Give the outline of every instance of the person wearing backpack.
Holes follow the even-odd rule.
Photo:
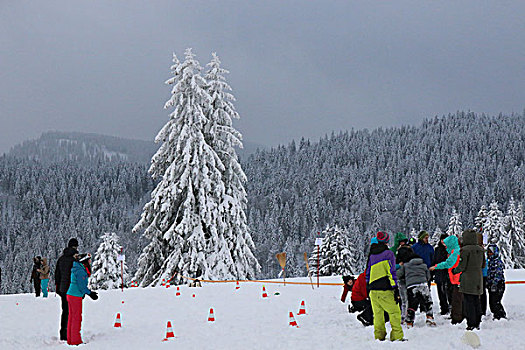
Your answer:
[[[39,277],[41,285],[41,289],[43,294],[43,298],[47,298],[48,296],[48,288],[50,269],[49,265],[47,263],[47,259],[42,257],[41,262],[41,267],[37,270],[39,273]]]

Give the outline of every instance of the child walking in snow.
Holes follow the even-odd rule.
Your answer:
[[[430,273],[423,259],[409,249],[398,252],[399,263],[401,266],[397,273],[397,279],[404,280],[407,288],[408,304],[406,320],[407,327],[412,327],[415,319],[415,312],[420,305],[422,311],[426,313],[427,325],[432,326],[436,325],[434,321],[432,304],[433,304],[430,291],[428,284],[431,278]]]
[[[489,306],[495,320],[498,320],[502,318],[506,318],[506,313],[501,302],[505,289],[504,265],[500,257],[499,248],[494,244],[490,244],[487,251],[488,255],[487,287],[489,295]]]

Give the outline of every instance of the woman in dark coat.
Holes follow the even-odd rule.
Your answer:
[[[441,315],[447,315],[450,311],[449,306],[451,303],[451,287],[449,278],[448,271],[444,270],[435,270],[435,280],[437,287],[438,294],[440,305],[440,311]],[[448,259],[448,253],[445,245],[442,241],[449,236],[446,234],[441,234],[439,242],[435,249],[434,259],[432,265],[434,266]]]
[[[485,265],[484,250],[478,245],[477,232],[469,229],[464,231],[462,235],[463,245],[460,252],[460,258],[459,265],[452,271],[455,273],[461,273],[459,291],[463,293],[464,299],[467,322],[467,330],[479,329],[481,321],[481,313],[480,296],[483,292],[483,282],[482,269]]]

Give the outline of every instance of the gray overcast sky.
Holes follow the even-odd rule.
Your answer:
[[[163,106],[170,89],[162,83],[169,78],[172,51],[182,57],[185,47],[193,47],[202,65],[208,63],[211,51],[216,51],[227,69],[242,119],[236,125],[247,141],[269,145],[284,143],[302,136],[315,139],[333,130],[411,124],[419,124],[423,118],[463,110],[491,113],[521,113],[525,105],[525,1],[423,1],[174,1],[71,1],[0,0],[0,152],[6,151],[15,144],[49,130],[80,131],[151,140],[169,117]]]

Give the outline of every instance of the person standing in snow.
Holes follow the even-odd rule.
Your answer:
[[[403,233],[399,232],[395,235],[394,242],[394,246],[389,250],[393,251],[396,258],[396,272],[400,267],[397,257],[400,250],[402,251],[407,248],[411,250],[411,249],[408,243],[408,238]],[[401,309],[401,323],[404,324],[407,313],[408,300],[406,284],[398,279],[399,285],[398,283],[399,292],[401,303],[400,305]]]
[[[399,263],[401,266],[397,273],[398,280],[404,281],[407,289],[408,300],[408,304],[406,322],[407,327],[413,327],[415,316],[415,312],[420,305],[421,310],[426,313],[426,319],[427,325],[432,326],[436,325],[434,321],[431,294],[428,284],[431,277],[430,273],[422,258],[412,251],[407,249],[406,250],[400,249],[398,256]]]
[[[78,249],[78,240],[75,238],[71,238],[68,243],[62,254],[57,261],[54,275],[55,277],[55,281],[56,293],[61,297],[61,324],[59,334],[59,339],[63,341],[67,341],[67,335],[68,315],[69,311],[67,299],[67,294],[70,284],[71,271],[73,264],[75,254],[78,254],[77,247]]]
[[[30,278],[30,282],[32,282],[35,290],[35,296],[39,298],[41,290],[40,273],[37,271],[40,269],[41,265],[41,258],[42,257],[38,256],[33,258],[34,264],[32,268],[31,276]]]
[[[41,285],[41,289],[43,294],[43,298],[47,298],[48,296],[48,287],[50,268],[48,264],[47,263],[47,259],[42,257],[41,262],[41,267],[37,270],[39,273],[39,277]]]
[[[82,308],[82,300],[86,294],[94,300],[98,300],[98,294],[95,292],[88,289],[88,279],[91,274],[91,254],[77,254],[71,271],[70,284],[67,294],[68,308],[69,310],[67,332],[67,345],[78,345],[83,343],[81,336]]]
[[[455,273],[461,273],[460,278],[460,284],[459,291],[463,293],[467,320],[467,330],[479,329],[481,321],[481,313],[480,296],[482,292],[483,279],[482,274],[482,269],[485,264],[484,251],[478,244],[477,235],[476,231],[469,229],[463,232],[462,237],[463,247],[461,248],[459,264],[453,271]]]
[[[481,315],[484,316],[486,315],[487,305],[487,286],[488,266],[488,262],[484,244],[483,241],[483,235],[480,231],[477,234],[478,241],[478,245],[485,251],[484,257],[485,261],[485,265],[482,270],[483,281],[482,290],[482,294],[480,295]]]
[[[432,262],[434,257],[434,248],[429,243],[429,235],[427,231],[421,231],[418,236],[418,242],[412,246],[413,251],[422,258],[428,269],[432,266]],[[432,277],[428,284],[430,289]]]
[[[451,303],[452,298],[451,297],[450,280],[448,274],[446,270],[437,270],[434,275],[437,288],[438,296],[440,304],[440,311],[441,315],[445,315],[449,314],[450,310],[449,306]],[[433,260],[432,265],[436,265],[447,260],[448,256],[447,248],[443,242],[448,236],[448,234],[441,234],[440,239],[435,249],[434,259]]]
[[[488,266],[487,285],[489,296],[489,304],[494,320],[498,320],[502,318],[506,318],[506,313],[501,302],[505,289],[504,265],[500,257],[499,248],[494,244],[490,244],[487,251],[488,255]]]
[[[401,325],[401,312],[398,304],[399,296],[394,253],[388,249],[389,235],[385,232],[378,232],[376,237],[378,242],[371,245],[369,257],[366,270],[366,279],[374,317],[374,338],[380,340],[385,340],[387,334],[385,326],[384,311],[388,313],[392,330],[390,336],[390,341],[402,340],[404,335]]]
[[[451,324],[460,324],[463,320],[463,296],[459,289],[460,273],[454,273],[452,269],[458,266],[460,258],[460,248],[458,238],[454,234],[442,240],[445,246],[449,257],[444,261],[433,266],[429,270],[431,271],[448,269],[449,278],[451,285],[452,292],[451,293]]]

